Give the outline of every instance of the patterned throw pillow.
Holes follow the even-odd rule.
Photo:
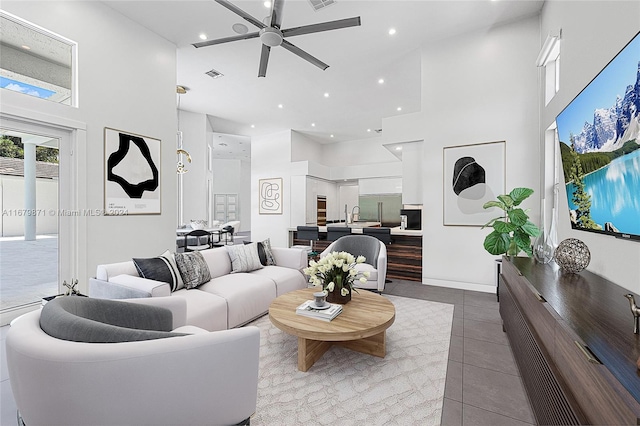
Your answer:
[[[184,287],[184,282],[178,270],[174,256],[168,249],[160,256],[153,258],[134,258],[132,259],[140,277],[167,283],[170,285],[172,292],[180,289]]]
[[[267,239],[261,242],[262,246],[264,247],[264,251],[266,256],[266,265],[271,265],[275,266],[276,264],[275,258],[272,251],[271,247],[270,240],[268,237]]]
[[[232,269],[231,273],[242,272],[248,272],[263,268],[263,266],[260,261],[258,253],[257,242],[245,245],[239,245],[225,246],[230,257]]]
[[[201,253],[196,251],[197,252],[176,253],[175,257],[178,269],[184,281],[184,287],[187,289],[192,289],[210,281],[211,279],[210,271],[206,262]]]

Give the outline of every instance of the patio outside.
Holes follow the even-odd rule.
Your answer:
[[[38,235],[35,241],[25,241],[23,237],[0,237],[0,311],[7,309],[40,301],[44,297],[58,294],[58,235]]]

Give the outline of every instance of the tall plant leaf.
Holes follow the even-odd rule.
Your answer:
[[[496,231],[501,233],[505,233],[508,234],[518,228],[515,224],[497,220],[497,221],[494,222],[493,226]]]
[[[508,207],[512,207],[514,204],[513,199],[508,195],[500,195],[497,197],[508,209]]]
[[[515,206],[519,205],[522,201],[529,197],[534,192],[532,189],[528,188],[515,188],[510,192],[509,197],[513,200],[513,205]]]
[[[506,211],[508,209],[507,208],[503,202],[497,201],[493,200],[495,201],[490,201],[486,202],[483,206],[484,209],[493,208],[491,207],[496,207]]]
[[[497,255],[505,253],[509,247],[510,239],[508,235],[503,233],[498,232],[494,230],[485,238],[484,243],[484,247],[490,254]]]
[[[531,222],[527,220],[527,222],[523,225],[522,226],[522,230],[527,234],[532,237],[536,237],[540,235],[541,231],[536,225]]]
[[[524,225],[528,220],[528,216],[525,211],[519,208],[518,209],[514,209],[508,212],[508,215],[510,222],[519,227]]]

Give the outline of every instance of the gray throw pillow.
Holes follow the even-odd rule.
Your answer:
[[[275,258],[273,254],[269,238],[267,238],[267,239],[261,242],[262,246],[263,246],[266,258],[266,265],[271,265],[275,266],[276,264]]]
[[[180,289],[184,287],[184,283],[180,273],[179,274],[174,255],[168,250],[159,256],[154,258],[134,258],[132,259],[140,277],[167,283],[170,285],[172,292]]]
[[[210,271],[206,262],[201,253],[196,251],[197,252],[175,253],[176,262],[184,283],[184,287],[187,289],[192,289],[210,281],[211,279]]]
[[[230,258],[232,269],[231,273],[244,272],[248,272],[263,268],[263,266],[260,261],[258,253],[257,242],[245,245],[237,245],[227,246],[226,248]]]

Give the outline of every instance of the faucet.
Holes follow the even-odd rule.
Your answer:
[[[360,209],[361,208],[357,205],[352,208],[352,221],[355,222],[359,219]],[[355,211],[355,210],[357,209],[358,210],[357,217]]]
[[[349,205],[345,204],[344,215],[345,213],[345,224],[348,224],[349,220],[348,222],[348,206]]]

